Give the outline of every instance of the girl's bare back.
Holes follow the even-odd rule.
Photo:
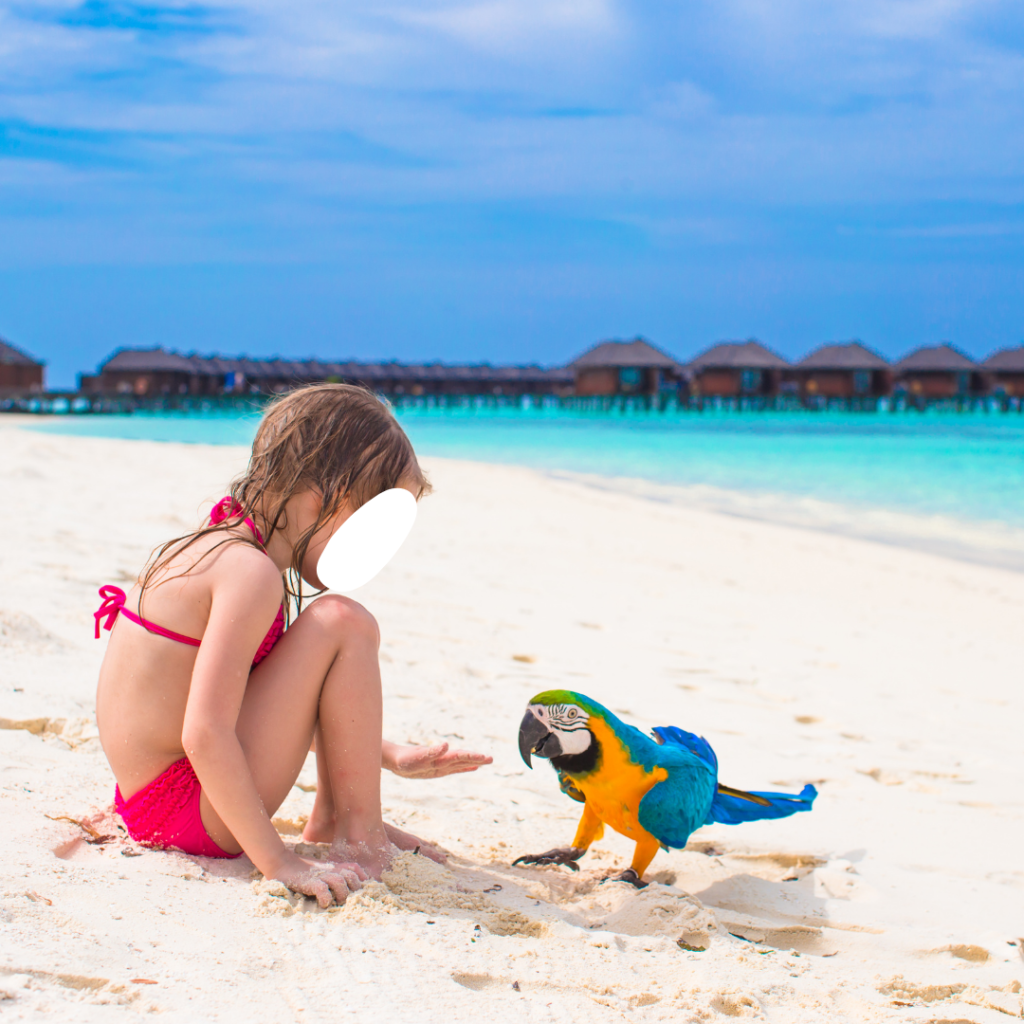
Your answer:
[[[182,729],[198,648],[153,633],[122,615],[114,626],[99,677],[97,693],[97,718],[103,746],[123,797],[127,798],[183,756]],[[173,632],[202,641],[209,618],[213,586],[221,574],[258,574],[266,580],[267,593],[278,606],[284,593],[279,572],[267,555],[246,543],[217,547],[219,537],[202,537],[194,546],[174,556],[147,590],[141,610],[138,584],[127,593],[126,607]],[[233,532],[243,541],[242,528]],[[272,609],[267,628],[276,613]]]

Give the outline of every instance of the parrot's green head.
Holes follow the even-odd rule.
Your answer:
[[[603,711],[600,705],[573,691],[551,690],[538,694],[529,703],[519,730],[519,749],[524,762],[532,768],[531,755],[559,761],[555,767],[565,766],[568,770],[575,763],[581,767],[596,755],[596,740],[589,728],[590,717]]]

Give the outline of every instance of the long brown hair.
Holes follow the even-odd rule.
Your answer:
[[[156,574],[168,566],[170,560],[201,537],[234,529],[247,517],[259,519],[265,526],[263,540],[266,544],[277,530],[286,525],[286,505],[293,495],[311,489],[321,496],[321,509],[314,525],[303,533],[293,549],[284,589],[299,611],[303,598],[301,568],[312,536],[347,502],[354,509],[403,480],[415,483],[417,499],[430,492],[430,484],[419,465],[410,442],[387,403],[368,390],[352,385],[324,383],[298,388],[274,401],[266,410],[256,434],[247,471],[230,485],[230,494],[236,504],[235,513],[216,525],[207,525],[164,544],[154,553],[141,579],[140,600]],[[255,538],[229,535],[205,552],[196,564],[226,542],[259,544]]]

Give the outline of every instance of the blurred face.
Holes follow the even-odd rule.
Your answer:
[[[315,588],[322,589],[324,585],[315,572],[324,549],[333,535],[355,511],[347,499],[336,514],[321,525],[310,541],[301,568],[302,579]],[[292,499],[295,503],[296,538],[315,524],[321,508],[321,496],[311,490],[297,495]],[[397,486],[408,490],[415,498],[419,489],[418,484],[410,474],[400,479]],[[293,512],[289,502],[289,516]]]

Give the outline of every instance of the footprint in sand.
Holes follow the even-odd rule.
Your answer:
[[[752,996],[748,994],[732,992],[720,992],[711,999],[710,1004],[712,1009],[721,1014],[733,1017],[750,1017],[761,1016],[762,1010],[760,1003]]]
[[[661,1002],[661,997],[650,991],[636,992],[623,992],[596,979],[576,978],[571,984],[563,985],[551,982],[541,982],[522,980],[512,975],[499,976],[483,973],[455,971],[450,977],[456,984],[475,992],[506,990],[524,995],[542,995],[548,997],[561,995],[574,996],[584,991],[595,1003],[612,1007],[621,1011],[638,1009]]]
[[[989,951],[982,946],[967,944],[951,944],[936,949],[928,950],[929,954],[948,954],[958,959],[976,963],[986,963],[991,957]]]
[[[36,620],[24,612],[0,609],[0,646],[9,647],[30,653],[41,654],[62,653],[72,649],[73,645],[49,632]]]

